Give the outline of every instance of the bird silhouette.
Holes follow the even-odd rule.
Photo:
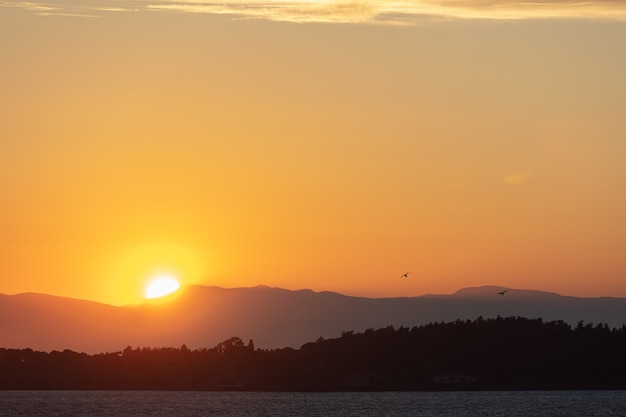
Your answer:
[[[411,272],[408,272],[404,273],[404,274],[400,276],[400,278],[404,278],[402,277],[408,278],[408,274]]]
[[[497,294],[502,296],[509,290],[503,290],[503,291],[497,293]]]

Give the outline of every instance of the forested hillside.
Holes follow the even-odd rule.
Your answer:
[[[340,338],[309,342],[298,349],[255,349],[253,340],[246,343],[238,337],[233,337],[212,348],[191,350],[186,347],[128,347],[122,351],[92,355],[70,351],[37,352],[30,349],[0,349],[0,389],[149,389],[220,390],[409,390],[432,389],[517,389],[626,388],[626,327],[610,328],[604,324],[579,324],[573,327],[562,321],[544,322],[540,319],[499,318],[435,323],[414,327],[370,329],[363,332],[345,331]]]

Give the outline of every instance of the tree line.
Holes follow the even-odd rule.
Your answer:
[[[296,349],[256,349],[252,340],[246,343],[240,337],[233,337],[211,348],[189,349],[184,345],[178,348],[128,347],[122,351],[90,355],[69,350],[44,352],[27,349],[0,349],[0,389],[114,389],[223,390],[326,391],[331,390],[432,390],[465,389],[626,389],[626,326],[611,328],[605,324],[580,323],[573,327],[564,322],[514,317],[487,319],[480,317],[475,320],[434,323],[413,327],[369,329],[362,332],[346,331],[340,337],[326,340],[321,337]]]

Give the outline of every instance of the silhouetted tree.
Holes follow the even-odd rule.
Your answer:
[[[562,321],[544,322],[540,319],[513,317],[473,320],[434,323],[413,327],[368,329],[363,332],[345,331],[339,338],[329,339],[320,338],[297,349],[255,350],[252,339],[246,347],[240,337],[232,337],[211,348],[191,350],[184,344],[179,348],[126,347],[123,351],[90,355],[70,351],[37,352],[30,349],[0,349],[0,389],[258,389],[271,390],[422,389],[617,388],[626,389],[626,325],[614,330],[605,324],[578,323],[574,329]]]

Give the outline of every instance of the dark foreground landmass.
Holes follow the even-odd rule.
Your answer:
[[[626,389],[626,326],[611,328],[605,324],[579,324],[574,328],[562,321],[544,322],[540,319],[529,319],[517,317],[486,319],[479,318],[475,320],[436,323],[414,327],[370,329],[360,333],[345,332],[338,338],[307,343],[297,350],[289,348],[269,350],[255,349],[252,339],[247,344],[236,336],[208,349],[190,350],[184,345],[179,348],[127,348],[120,352],[89,355],[68,350],[62,351],[40,352],[29,349],[0,349],[0,389],[83,389],[232,390],[318,391],[349,390],[540,389]]]

